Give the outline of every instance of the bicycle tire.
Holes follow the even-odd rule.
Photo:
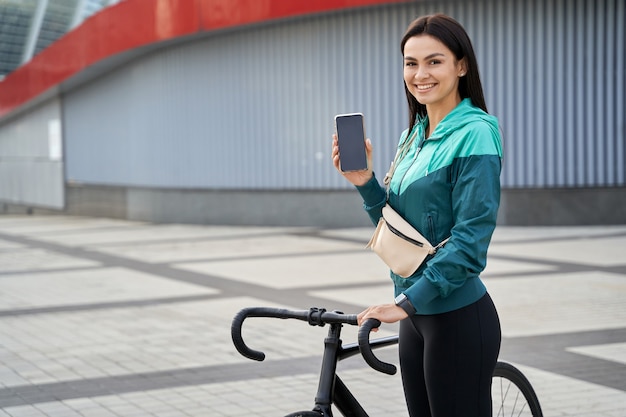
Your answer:
[[[301,412],[297,412],[291,413],[285,416],[286,417],[323,417],[323,415],[321,412],[311,411],[299,411]]]
[[[492,384],[493,416],[539,417],[543,416],[539,400],[530,382],[522,372],[511,364],[504,362],[498,362],[494,371]]]

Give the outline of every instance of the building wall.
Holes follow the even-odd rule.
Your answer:
[[[348,187],[333,171],[328,155],[334,114],[358,111],[365,113],[368,132],[379,145],[381,161],[390,160],[393,145],[406,123],[401,77],[401,58],[397,39],[406,21],[399,9],[389,7],[296,20],[214,35],[162,50],[134,62],[67,96],[64,101],[68,150],[68,179],[86,183],[157,187],[244,189],[344,189]]]
[[[68,179],[88,183],[156,187],[250,189],[339,189],[347,187],[328,163],[329,140],[334,114],[359,110],[365,114],[368,133],[377,148],[377,172],[385,171],[398,137],[407,124],[398,42],[408,22],[415,16],[442,10],[463,22],[472,37],[478,55],[488,106],[501,121],[506,155],[502,180],[504,188],[619,186],[625,185],[624,112],[626,3],[618,0],[567,0],[511,2],[491,1],[422,2],[301,19],[215,35],[163,50],[133,62],[65,97]]]
[[[64,165],[62,155],[62,129],[61,106],[59,99],[54,99],[32,109],[27,113],[16,117],[4,123],[0,129],[0,201],[7,203],[60,209],[64,208]]]

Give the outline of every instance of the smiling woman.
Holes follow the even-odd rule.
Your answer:
[[[497,119],[487,113],[474,52],[469,38],[460,24],[446,15],[438,14],[419,18],[410,24],[401,42],[404,67],[404,81],[409,110],[410,127],[401,135],[397,156],[385,180],[387,190],[379,184],[371,168],[358,174],[342,172],[343,176],[356,186],[364,201],[364,207],[375,225],[384,214],[383,207],[390,206],[416,230],[432,242],[448,242],[428,257],[410,277],[403,277],[391,271],[395,297],[394,303],[371,306],[358,315],[359,324],[371,318],[387,323],[400,322],[399,349],[405,398],[411,417],[441,416],[486,417],[492,415],[491,382],[500,347],[501,332],[496,309],[479,276],[485,267],[487,250],[495,227],[500,198],[501,140]],[[341,156],[334,137],[332,156],[335,168],[339,170]],[[372,159],[373,145],[367,140],[368,157]]]

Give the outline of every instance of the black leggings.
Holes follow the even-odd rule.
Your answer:
[[[400,326],[399,351],[403,385],[410,417],[492,417],[491,389],[492,376],[500,349],[501,335],[499,319],[494,304],[487,293],[478,301],[468,306],[451,312],[435,315],[416,315],[401,321]]]

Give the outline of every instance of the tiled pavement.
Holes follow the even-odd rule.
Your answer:
[[[302,322],[252,318],[244,327],[245,341],[268,354],[265,362],[252,362],[236,353],[229,336],[231,318],[239,309],[249,306],[283,306],[300,309],[316,306],[356,313],[369,304],[390,301],[392,291],[385,267],[364,246],[371,229],[321,230],[310,228],[282,228],[161,225],[106,219],[54,216],[4,216],[0,217],[0,417],[9,416],[278,416],[313,406],[320,354],[327,328],[313,328]],[[546,416],[601,416],[626,417],[626,226],[606,227],[538,228],[498,227],[484,278],[500,312],[504,337],[501,358],[517,365],[525,372],[538,393]],[[340,375],[373,416],[406,416],[398,376],[385,376],[367,368],[358,356],[340,364]],[[355,328],[345,327],[343,341],[355,341]],[[394,348],[386,348],[383,357],[397,364]],[[379,335],[394,334],[396,326],[386,326]]]

